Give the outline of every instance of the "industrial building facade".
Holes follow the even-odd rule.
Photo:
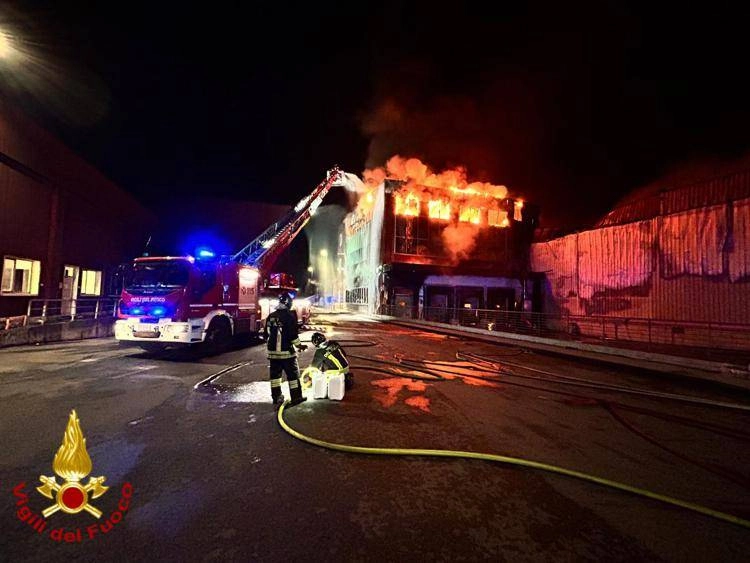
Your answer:
[[[637,192],[625,203],[615,208],[594,229],[533,244],[531,251],[531,267],[544,276],[543,309],[552,323],[558,318],[567,330],[581,335],[669,344],[731,349],[750,349],[750,171],[739,171],[670,189]]]
[[[81,298],[107,295],[114,291],[110,286],[119,264],[140,254],[155,222],[153,215],[122,190],[51,135],[13,108],[0,102],[0,258],[2,262],[2,276],[0,282],[0,318],[24,315],[31,299],[61,299],[67,302]]]
[[[528,251],[538,219],[538,209],[515,199],[445,193],[434,189],[430,193],[404,192],[403,182],[387,179],[362,196],[357,210],[346,217],[341,241],[347,301],[372,312],[388,312],[402,316],[459,321],[454,318],[456,310],[500,309],[505,310],[531,309],[534,281],[528,270]]]

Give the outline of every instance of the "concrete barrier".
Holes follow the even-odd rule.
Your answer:
[[[113,336],[115,319],[109,317],[98,319],[86,319],[14,328],[0,331],[0,347],[54,342]]]

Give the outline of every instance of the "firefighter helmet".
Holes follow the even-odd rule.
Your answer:
[[[311,335],[311,341],[314,346],[318,347],[326,341],[326,339],[325,335],[319,332],[316,332]]]
[[[279,295],[279,304],[285,307],[290,308],[291,308],[292,302],[293,300],[290,294],[286,292],[284,292]]]

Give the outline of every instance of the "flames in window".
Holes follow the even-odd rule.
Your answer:
[[[409,192],[402,194],[396,194],[394,199],[395,201],[395,212],[397,215],[412,216],[420,216],[420,199],[416,194]]]
[[[446,221],[451,219],[451,206],[449,200],[438,199],[428,200],[428,215],[431,219],[446,220]]]
[[[445,245],[454,258],[468,256],[474,247],[478,233],[484,228],[501,229],[509,227],[512,221],[522,221],[523,201],[509,199],[507,187],[486,182],[469,181],[465,168],[460,167],[435,173],[419,159],[394,156],[388,160],[385,166],[366,170],[362,177],[366,190],[358,203],[358,209],[372,206],[372,195],[380,184],[386,179],[400,180],[403,184],[392,196],[394,215],[413,218],[424,217],[443,224],[441,234]],[[407,233],[411,225],[406,225]]]
[[[481,208],[477,207],[468,206],[464,206],[460,208],[459,217],[459,222],[465,222],[472,223],[478,225],[481,221]]]
[[[521,199],[511,203],[507,201],[508,192],[506,187],[485,182],[469,182],[464,168],[456,168],[436,173],[418,159],[393,156],[387,163],[385,167],[366,170],[363,175],[364,184],[370,189],[364,197],[365,202],[372,198],[372,191],[387,178],[400,180],[405,183],[394,195],[394,214],[408,217],[415,217],[425,215],[432,220],[447,222],[468,223],[482,227],[486,226],[500,228],[509,227],[510,220],[521,221],[523,204]],[[509,206],[513,215],[509,217]]]

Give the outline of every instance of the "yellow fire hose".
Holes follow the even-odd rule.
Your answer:
[[[495,462],[524,467],[572,477],[644,497],[689,510],[750,529],[750,521],[733,515],[651,491],[593,475],[552,465],[525,459],[491,454],[463,451],[424,449],[367,447],[333,443],[311,437],[301,433],[290,427],[284,419],[284,409],[290,401],[286,401],[278,410],[277,417],[280,426],[289,434],[295,438],[316,446],[331,450],[368,455],[419,456],[473,459]]]

